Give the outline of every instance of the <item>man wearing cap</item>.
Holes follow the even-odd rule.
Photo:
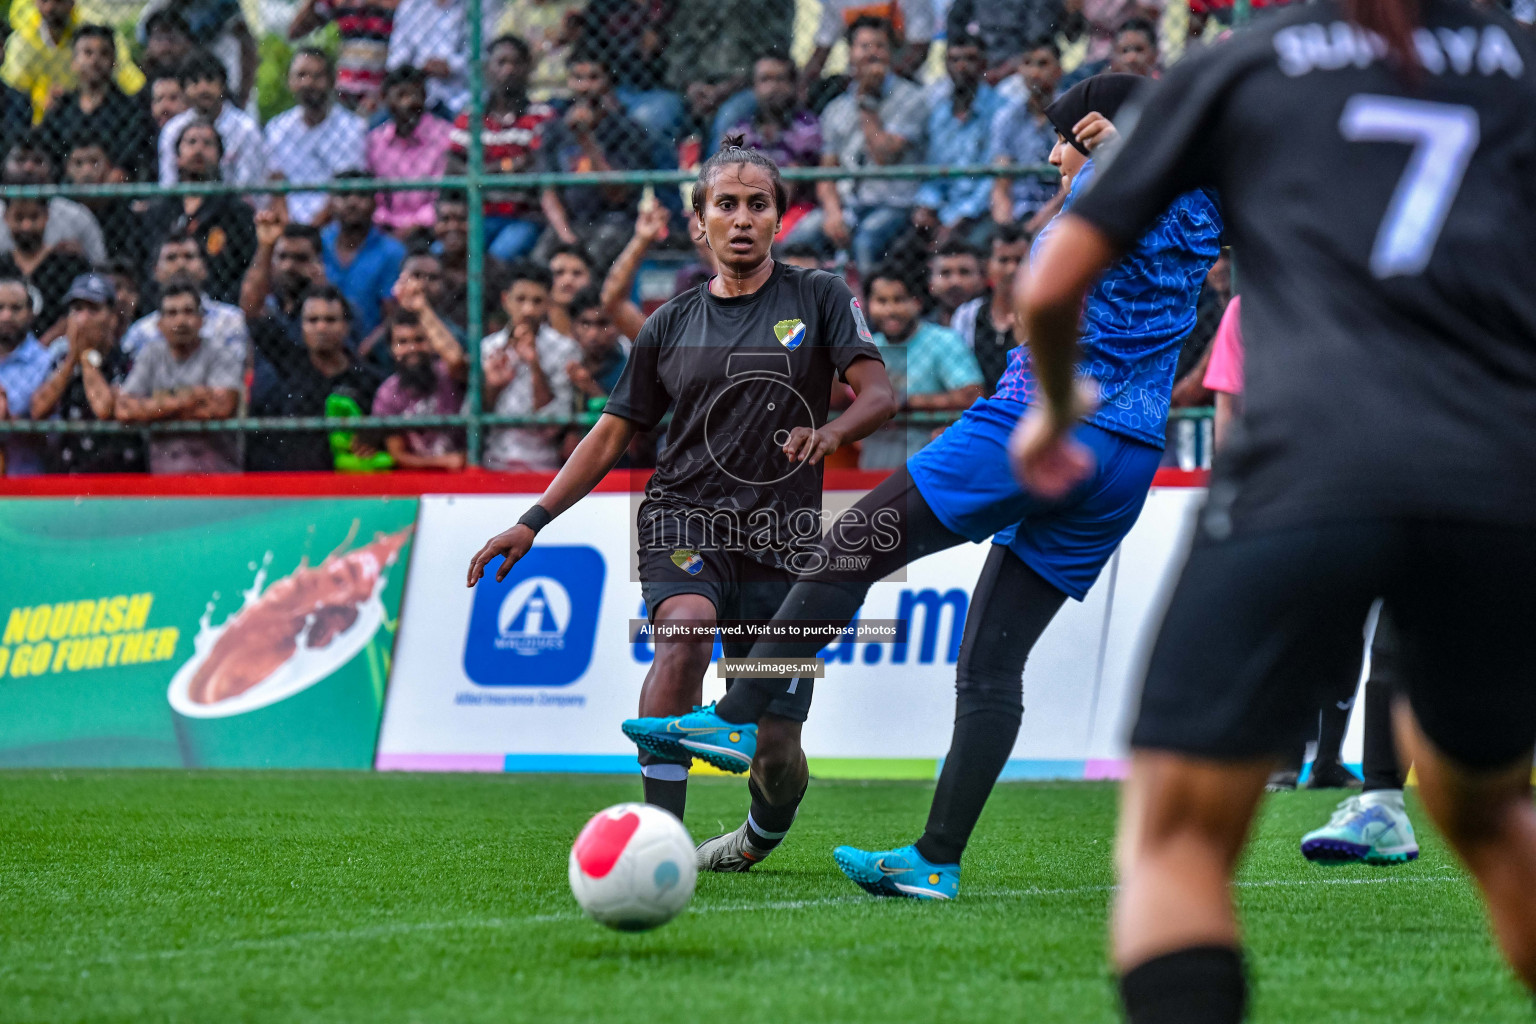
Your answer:
[[[95,273],[77,276],[66,295],[66,333],[51,346],[52,371],[31,397],[31,414],[35,420],[53,418],[75,422],[108,421],[115,419],[116,393],[128,376],[130,360],[116,343],[118,317],[116,287],[109,278]],[[138,434],[81,434],[61,432],[48,437],[44,459],[47,470],[53,473],[88,472],[142,472],[145,468],[143,445]]]

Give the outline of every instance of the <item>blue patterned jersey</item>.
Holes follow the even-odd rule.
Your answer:
[[[1082,360],[1077,372],[1098,382],[1101,405],[1090,421],[1104,429],[1162,449],[1180,343],[1195,327],[1197,302],[1208,271],[1219,255],[1222,220],[1217,204],[1208,192],[1200,190],[1180,195],[1128,253],[1115,263],[1089,293],[1081,325]],[[995,397],[1030,403],[1038,385],[1031,372],[1027,346],[1013,348]],[[1062,210],[1066,212],[1092,179],[1095,164],[1090,159],[1078,174]],[[1060,214],[1038,235],[1032,252],[1042,252],[1040,242],[1058,226]]]

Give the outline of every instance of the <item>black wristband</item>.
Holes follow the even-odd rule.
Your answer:
[[[554,517],[542,506],[535,503],[518,521],[519,525],[528,526],[536,534],[551,522]]]

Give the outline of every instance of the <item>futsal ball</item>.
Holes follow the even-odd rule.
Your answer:
[[[609,927],[630,932],[659,927],[680,913],[694,893],[697,875],[694,843],[678,818],[656,806],[627,802],[601,811],[588,822],[575,841],[569,859],[569,882],[576,900],[590,917]]]

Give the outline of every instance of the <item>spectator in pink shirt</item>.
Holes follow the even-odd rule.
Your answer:
[[[1203,383],[1206,388],[1214,392],[1216,397],[1214,429],[1216,447],[1220,447],[1229,431],[1232,419],[1241,412],[1241,398],[1244,388],[1244,351],[1240,320],[1240,297],[1234,296],[1227,306],[1212,344],[1212,350]]]
[[[410,65],[388,71],[382,86],[383,101],[392,119],[372,130],[367,137],[366,168],[374,177],[401,180],[440,177],[446,170],[451,127],[446,121],[426,112],[426,75]],[[425,191],[379,193],[374,220],[379,227],[403,239],[417,230],[430,228],[434,220],[433,204],[436,193]]]

